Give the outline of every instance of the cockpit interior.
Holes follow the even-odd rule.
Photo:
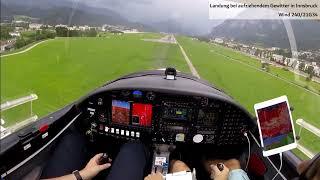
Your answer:
[[[55,148],[62,136],[69,133],[77,132],[85,142],[88,150],[93,153],[100,152],[107,152],[113,159],[117,157],[120,147],[127,142],[138,142],[144,144],[152,154],[145,171],[146,175],[156,168],[152,155],[167,153],[169,159],[180,159],[187,163],[189,167],[196,170],[197,179],[208,179],[209,177],[202,164],[205,159],[239,159],[242,168],[246,171],[251,179],[270,179],[277,173],[276,169],[279,165],[279,157],[275,156],[267,157],[262,157],[257,128],[256,119],[242,106],[224,92],[205,81],[189,75],[181,73],[169,68],[165,71],[160,70],[140,72],[128,75],[107,83],[79,100],[11,135],[1,141],[0,164],[0,172],[3,179],[25,179],[32,176],[40,177],[41,171],[45,165],[47,160],[55,150]],[[284,154],[284,163],[282,173],[277,177],[289,179],[297,176],[295,168],[295,156],[289,152]],[[166,150],[160,149],[164,144],[167,148]]]

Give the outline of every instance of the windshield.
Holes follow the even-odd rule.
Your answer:
[[[195,1],[189,0],[154,0],[150,1],[142,0],[125,1],[121,0],[94,1],[74,0],[60,0],[56,1],[44,0],[1,0],[1,137],[5,136],[64,107],[109,81],[133,72],[171,67],[175,67],[179,71],[207,80],[227,93],[254,115],[254,104],[284,95],[288,97],[293,110],[292,114],[296,131],[299,137],[298,146],[293,152],[304,160],[310,158],[320,150],[319,136],[320,120],[320,19],[319,8],[314,8],[308,15],[290,14],[291,19],[278,18],[287,13],[272,15],[261,13],[258,8],[288,8],[282,4],[262,5],[242,4],[246,11],[231,10],[242,8],[227,1],[211,3],[206,0]],[[311,5],[303,7],[297,4],[297,8],[312,9]]]

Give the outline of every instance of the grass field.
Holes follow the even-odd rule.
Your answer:
[[[261,65],[254,59],[226,48],[198,41],[183,37],[178,38],[179,43],[183,46],[190,59],[202,78],[209,80],[209,81],[225,91],[246,108],[253,114],[254,112],[253,105],[258,102],[260,102],[283,95],[288,95],[290,105],[294,107],[293,116],[294,120],[301,118],[320,128],[319,124],[320,104],[320,96],[311,93],[302,88],[293,85],[276,77],[274,77],[267,73],[257,70],[256,67],[261,67]],[[320,145],[319,140],[310,133],[303,131],[302,134],[302,143],[315,152],[320,152]],[[289,74],[290,72],[271,67],[271,72],[275,72],[287,79],[294,81],[294,75]],[[233,58],[245,63],[245,64],[235,61],[225,56],[226,55]],[[319,84],[308,84],[315,88],[319,88]],[[300,83],[305,83],[302,78]],[[249,63],[252,67],[248,66]]]
[[[312,81],[306,81],[306,78],[302,76],[298,75],[295,74],[287,70],[285,70],[281,68],[273,66],[270,66],[270,73],[274,74],[293,82],[294,83],[302,87],[307,87],[314,92],[319,94],[320,96],[320,84]],[[213,52],[217,54],[222,54],[241,61],[258,68],[261,68],[261,63],[254,58],[250,56],[248,56],[225,47],[218,45],[214,44],[211,46],[215,47],[211,49],[211,52]]]
[[[175,65],[179,70],[187,72],[189,71],[177,45],[149,42],[142,41],[141,38],[158,38],[162,36],[158,34],[131,34],[121,36],[113,35],[103,38],[59,38],[41,44],[29,51],[24,53],[1,58],[1,102],[17,98],[34,93],[38,95],[39,99],[34,102],[33,106],[35,114],[42,117],[61,108],[110,80],[117,78],[122,75],[142,70],[160,68],[168,66]],[[20,114],[14,111],[6,111],[1,115],[6,121],[6,127],[22,119],[24,112],[27,112],[28,107],[19,109]]]

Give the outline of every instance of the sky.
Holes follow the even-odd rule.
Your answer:
[[[74,1],[80,1],[90,6],[109,8],[119,13],[124,17],[131,21],[136,22],[141,22],[150,24],[169,21],[178,22],[181,27],[189,29],[197,33],[204,34],[210,32],[213,26],[217,25],[220,21],[209,20],[208,7],[208,0],[89,0],[71,0]]]

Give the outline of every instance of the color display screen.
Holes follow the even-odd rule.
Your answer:
[[[130,121],[130,103],[125,101],[116,100],[112,100],[112,121],[113,123],[129,125]]]
[[[132,108],[132,124],[134,125],[147,126],[147,127],[151,126],[152,122],[152,105],[150,104],[137,103],[133,103]]]
[[[257,110],[259,123],[260,123],[261,131],[264,147],[267,150],[273,149],[293,143],[294,143],[294,136],[288,106],[286,102],[281,102],[283,103],[276,104],[269,107],[262,108]]]

